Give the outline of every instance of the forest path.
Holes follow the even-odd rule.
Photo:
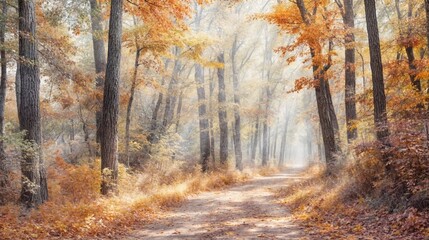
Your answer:
[[[276,202],[274,195],[275,190],[302,178],[299,170],[290,170],[270,176],[257,177],[242,185],[214,192],[208,192],[193,196],[180,207],[165,213],[152,223],[129,235],[124,239],[152,239],[156,240],[161,239],[299,239],[303,237],[301,229],[291,221],[290,215],[286,209]]]

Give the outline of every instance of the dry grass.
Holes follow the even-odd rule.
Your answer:
[[[119,196],[107,198],[99,195],[99,184],[100,180],[99,161],[92,166],[88,165],[76,166],[65,163],[62,159],[56,158],[56,166],[49,171],[50,201],[23,217],[20,207],[14,205],[0,206],[0,239],[36,239],[59,238],[84,238],[98,236],[106,236],[124,232],[130,229],[133,225],[151,220],[161,210],[176,206],[184,201],[189,195],[204,191],[218,190],[230,185],[245,181],[253,175],[274,173],[274,169],[262,169],[258,171],[245,170],[241,173],[234,171],[216,171],[204,174],[200,172],[199,168],[180,165],[174,166],[148,166],[144,173],[128,173],[124,167],[120,166]]]
[[[371,185],[375,182],[374,171],[365,170],[362,166],[374,165],[370,162],[364,162],[360,165],[349,166],[340,172],[344,172],[336,177],[326,177],[323,173],[323,168],[316,166],[309,169],[305,174],[305,180],[293,184],[277,192],[277,196],[281,202],[290,208],[294,217],[300,224],[304,225],[309,236],[331,239],[426,239],[429,235],[428,212],[419,212],[415,209],[410,208],[396,212],[389,212],[389,206],[385,203],[380,203],[380,196],[378,196],[379,186]]]

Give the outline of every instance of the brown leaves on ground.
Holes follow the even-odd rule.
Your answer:
[[[429,239],[429,211],[419,211],[414,208],[406,208],[394,211],[390,210],[376,198],[366,197],[345,198],[343,194],[345,189],[351,188],[352,180],[341,178],[335,180],[313,174],[306,180],[285,188],[277,192],[278,199],[291,209],[295,220],[306,228],[306,232],[310,239],[318,238],[319,239],[384,239]]]

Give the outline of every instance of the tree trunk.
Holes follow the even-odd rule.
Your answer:
[[[197,85],[197,90],[199,110],[199,115],[200,149],[200,160],[203,172],[206,172],[208,169],[210,154],[210,141],[209,128],[209,124],[206,105],[206,100],[204,82],[204,77],[203,70],[200,64],[195,64],[195,78]]]
[[[285,156],[287,140],[288,126],[289,122],[289,118],[287,115],[286,117],[284,129],[284,131],[282,135],[280,151],[279,162],[279,167],[282,167],[284,164],[285,160]]]
[[[262,166],[267,166],[268,164],[268,125],[266,120],[264,117],[263,128],[263,134],[262,151]]]
[[[262,156],[262,166],[266,166],[268,165],[269,157],[269,128],[268,126],[269,110],[271,98],[271,93],[269,87],[270,86],[266,86],[266,98],[265,102],[266,102],[264,119],[263,120],[263,137]]]
[[[0,19],[0,63],[1,67],[0,86],[0,187],[6,187],[8,180],[8,174],[6,165],[5,160],[6,160],[6,156],[5,152],[4,145],[2,138],[4,134],[5,116],[5,103],[6,99],[7,77],[7,64],[5,44],[6,21],[7,17],[7,12],[8,8],[6,0],[1,0],[2,16],[3,19]],[[0,199],[0,204],[2,204],[2,199]]]
[[[384,85],[383,68],[380,47],[378,24],[377,20],[375,0],[364,0],[369,45],[370,53],[370,63],[372,75],[373,89],[374,115],[374,119],[376,130],[377,140],[384,144],[388,143],[389,130],[388,125],[386,106],[386,99]]]
[[[136,53],[135,57],[134,70],[133,74],[129,100],[127,106],[126,120],[125,135],[125,148],[126,162],[128,168],[130,165],[130,155],[129,151],[130,137],[130,128],[131,120],[132,108],[137,80],[138,69],[141,50],[139,47],[137,41],[136,44]]]
[[[176,59],[175,62],[173,71],[172,76],[170,81],[166,98],[166,102],[164,111],[164,115],[162,125],[162,130],[164,134],[166,132],[174,117],[174,109],[176,104],[177,96],[177,88],[178,74],[180,70],[181,66],[180,60]],[[177,56],[179,51],[176,47],[176,54]]]
[[[256,120],[255,128],[254,133],[253,141],[251,149],[251,163],[254,164],[255,164],[256,155],[258,142],[259,132],[259,124],[260,126],[259,119],[259,115]]]
[[[210,76],[210,87],[209,85],[210,95],[209,103],[210,115],[209,113],[210,118],[209,122],[210,126],[210,152],[212,160],[213,167],[217,166],[216,165],[215,150],[215,145],[214,126],[214,119],[213,112],[214,114],[213,107],[213,98],[215,85],[214,80],[214,73],[213,75],[209,74]]]
[[[346,113],[347,133],[347,137],[348,143],[350,143],[357,138],[358,134],[357,129],[354,125],[354,120],[355,122],[357,118],[356,105],[355,93],[356,95],[356,84],[355,61],[355,36],[353,32],[355,26],[354,19],[353,0],[344,0],[344,13],[343,20],[348,32],[345,38],[345,44],[346,48],[345,53],[345,109]]]
[[[321,67],[317,58],[320,57],[321,53],[310,46],[313,68],[313,76],[317,83],[315,87],[316,99],[320,125],[322,130],[323,141],[325,149],[326,165],[327,165],[326,172],[328,175],[333,173],[336,161],[335,156],[339,150],[338,139],[336,132],[338,128],[338,124],[333,105],[328,81],[325,75],[330,66],[330,64]],[[301,17],[306,25],[310,25],[312,24],[303,0],[297,0],[297,5],[300,11]]]
[[[104,84],[104,76],[106,69],[106,62],[105,49],[103,37],[102,15],[100,7],[96,0],[89,0],[90,4],[91,16],[92,38],[93,43],[94,61],[95,65],[96,81],[96,87],[100,94],[103,90]],[[102,114],[101,109],[97,107],[96,114],[96,142],[98,143],[100,142],[101,126],[100,128]],[[98,106],[100,106],[102,102],[102,98],[101,94],[96,96],[99,103]]]
[[[276,124],[274,138],[272,149],[272,158],[276,159],[274,158],[276,158],[277,148],[278,135],[278,131],[279,127],[278,124]]]
[[[42,147],[41,124],[39,93],[40,87],[39,66],[37,52],[36,23],[35,4],[33,0],[18,0],[19,22],[19,29],[20,33],[19,40],[19,56],[21,61],[20,68],[21,91],[20,92],[19,119],[21,131],[25,131],[25,138],[31,146],[22,148],[22,159],[21,163],[22,181],[22,188],[20,200],[25,206],[31,208],[39,205],[48,199],[48,191],[46,177],[46,173],[42,153]]]
[[[176,113],[176,123],[175,132],[178,133],[179,131],[179,127],[181,115],[183,104],[183,91],[181,91],[179,95],[179,97]]]
[[[148,138],[148,140],[151,144],[156,143],[158,139],[158,135],[157,131],[158,127],[158,122],[157,122],[160,109],[163,101],[163,97],[164,95],[162,91],[160,91],[155,107],[152,114],[150,132]],[[170,60],[167,59],[165,62],[164,67],[167,71]],[[163,86],[165,82],[165,77],[163,77],[162,80],[161,86]]]
[[[90,141],[89,136],[89,130],[87,124],[83,115],[82,106],[79,99],[79,95],[77,95],[78,105],[78,111],[79,117],[81,121],[82,125],[82,129],[84,134],[84,140],[87,145],[88,149],[88,153],[91,158],[92,154],[92,150]]]
[[[104,90],[101,129],[103,129],[100,140],[101,146],[101,169],[102,173],[101,192],[104,195],[117,192],[118,164],[118,135],[118,126],[119,100],[120,65],[121,59],[122,25],[123,0],[111,0],[111,6],[109,29],[108,54]]]
[[[398,18],[398,21],[401,41],[402,41],[406,42],[405,48],[407,56],[409,69],[410,73],[409,74],[412,86],[416,91],[421,92],[422,90],[421,84],[420,80],[416,79],[417,72],[417,68],[415,64],[415,59],[413,43],[412,44],[411,38],[412,30],[410,25],[410,21],[412,17],[413,6],[411,1],[408,2],[408,21],[409,19],[408,26],[407,39],[404,40],[404,30],[402,26],[403,19],[402,17],[399,0],[395,0],[395,5]],[[423,107],[422,104],[419,104],[419,107]]]
[[[224,71],[225,73],[224,67],[219,68],[217,73],[218,77],[218,84],[219,92],[218,96],[219,108],[218,114],[219,118],[220,136],[220,161],[222,165],[226,165],[228,158],[228,127],[226,103],[226,95],[225,86]],[[221,53],[218,57],[218,61],[223,64],[225,63],[224,58],[224,53]]]
[[[240,94],[239,79],[237,66],[236,59],[236,54],[238,49],[237,44],[237,37],[236,35],[233,45],[231,53],[232,69],[233,77],[232,75],[233,80],[234,102],[234,124],[233,139],[235,155],[236,165],[236,169],[243,170],[242,159],[241,133],[241,127],[240,104]]]

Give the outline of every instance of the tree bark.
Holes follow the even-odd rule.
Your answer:
[[[126,120],[125,133],[125,147],[126,163],[128,168],[130,165],[130,154],[129,150],[130,138],[130,127],[131,121],[132,107],[134,99],[135,90],[137,83],[137,78],[141,49],[140,49],[138,44],[136,40],[136,51],[135,56],[134,69],[132,78],[132,82],[130,90],[130,95],[127,106]]]
[[[164,115],[162,125],[162,130],[164,134],[166,132],[174,117],[174,109],[176,104],[177,98],[177,87],[178,75],[180,71],[181,65],[179,59],[176,59],[174,65],[172,76],[170,81],[166,98],[166,102],[164,111]],[[176,54],[177,56],[179,51],[176,47]]]
[[[374,115],[374,119],[376,130],[377,140],[384,144],[388,143],[389,132],[387,115],[386,106],[386,99],[384,85],[383,68],[380,47],[378,24],[377,20],[375,0],[364,0],[366,18],[370,55],[370,63],[372,76],[373,90]]]
[[[219,108],[218,112],[220,132],[220,162],[223,166],[227,164],[228,156],[228,125],[227,116],[226,101],[226,97],[224,73],[225,72],[224,67],[219,68],[217,73],[218,77],[218,85],[219,91],[218,96]],[[224,57],[224,53],[221,53],[218,57],[218,62],[225,64]]]
[[[206,172],[208,170],[210,154],[210,143],[209,126],[209,122],[207,113],[206,100],[204,82],[204,76],[202,66],[199,64],[195,64],[195,78],[197,86],[197,90],[199,110],[199,115],[200,149],[200,160],[203,172]]]
[[[101,192],[103,195],[107,195],[111,193],[117,193],[118,163],[118,126],[119,100],[120,65],[121,59],[122,27],[123,0],[112,0],[111,3],[109,30],[108,52],[107,65],[105,79],[101,126],[102,132],[100,141],[101,145],[101,169],[102,173]]]
[[[345,44],[346,48],[345,53],[345,109],[346,113],[347,135],[347,139],[349,144],[358,137],[357,129],[354,125],[354,120],[355,122],[357,118],[356,103],[356,84],[355,61],[355,36],[353,32],[355,26],[354,19],[353,0],[344,0],[344,9],[343,20],[348,32],[345,37]]]
[[[216,165],[215,148],[214,123],[214,119],[213,112],[214,114],[213,107],[213,98],[215,86],[214,77],[214,72],[213,75],[209,74],[210,76],[209,90],[210,92],[209,104],[210,114],[209,113],[210,120],[209,118],[210,129],[209,134],[210,132],[210,153],[213,167],[217,166]]]
[[[237,43],[237,37],[236,35],[233,44],[231,53],[233,86],[234,110],[234,132],[233,137],[236,165],[236,169],[243,170],[242,157],[241,134],[241,127],[240,104],[240,94],[239,79],[237,65],[236,60],[236,56],[238,48]]]
[[[157,142],[159,133],[157,132],[158,128],[158,119],[159,111],[160,111],[163,100],[164,95],[162,91],[160,91],[159,95],[158,93],[158,98],[154,109],[152,114],[150,132],[148,137],[148,141],[152,144]],[[167,71],[170,60],[166,59],[165,62],[164,67]],[[163,86],[165,82],[165,77],[163,77],[162,80],[161,86]]]
[[[335,156],[340,150],[338,143],[339,139],[336,135],[336,129],[338,129],[338,124],[333,105],[328,81],[326,78],[326,72],[330,67],[330,62],[327,66],[322,66],[319,64],[317,59],[321,53],[316,51],[311,45],[310,50],[312,59],[313,71],[313,76],[317,83],[315,87],[316,99],[319,119],[325,151],[326,165],[327,165],[326,172],[328,175],[334,173],[334,171],[336,160]],[[312,25],[311,19],[308,13],[303,0],[297,0],[297,5],[300,11],[301,17],[305,24],[308,25]]]
[[[8,180],[8,174],[6,165],[5,161],[6,157],[4,145],[2,138],[4,136],[5,114],[6,89],[7,87],[7,62],[5,44],[6,21],[7,17],[7,12],[8,8],[6,0],[2,0],[1,3],[2,14],[2,18],[0,21],[0,63],[1,67],[0,86],[0,187],[6,187]],[[0,199],[0,204],[2,204],[2,199]]]
[[[103,90],[104,84],[104,76],[106,69],[106,62],[105,47],[103,37],[102,15],[100,7],[97,0],[89,0],[90,4],[91,16],[92,38],[93,43],[94,61],[95,65],[96,81],[96,87],[100,94]],[[101,119],[102,115],[101,108],[97,107],[96,114],[96,142],[99,143],[101,134]],[[101,95],[97,99],[101,106],[102,100]]]
[[[36,23],[35,4],[33,0],[18,0],[19,24],[19,40],[20,74],[21,85],[19,111],[19,119],[21,131],[25,131],[25,139],[31,147],[26,147],[22,148],[22,159],[21,163],[22,181],[22,187],[20,200],[25,206],[30,208],[38,206],[48,199],[48,191],[46,177],[46,172],[43,159],[42,152],[41,119],[40,112],[40,100],[39,95],[40,88],[39,65],[37,52]]]
[[[408,22],[408,26],[407,39],[403,40],[404,36],[402,25],[403,20],[401,12],[399,0],[395,0],[395,4],[396,10],[398,17],[398,21],[401,41],[407,42],[406,43],[405,48],[408,61],[409,70],[410,72],[409,74],[412,86],[417,92],[421,92],[422,90],[421,84],[420,80],[416,79],[417,72],[417,68],[415,64],[414,46],[413,46],[411,41],[410,41],[412,37],[412,30],[410,25],[410,22]],[[408,19],[411,20],[412,16],[413,7],[411,1],[409,1],[408,4]],[[423,107],[423,105],[419,103],[419,107]]]

